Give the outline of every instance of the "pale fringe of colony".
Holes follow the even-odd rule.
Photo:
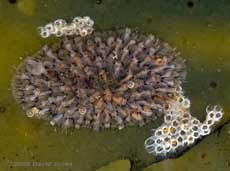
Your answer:
[[[207,113],[205,121],[203,123],[199,120],[191,115],[190,110],[190,100],[181,95],[174,101],[169,105],[165,107],[164,121],[162,125],[153,131],[153,133],[150,137],[146,139],[144,144],[145,148],[148,153],[153,154],[157,156],[162,156],[164,157],[171,154],[182,151],[187,148],[193,144],[199,139],[211,133],[211,130],[215,124],[220,121],[224,114],[223,110],[219,105],[211,106],[210,105],[206,107],[206,113]]]
[[[57,37],[68,36],[75,35],[79,36],[84,37],[91,34],[94,30],[93,25],[94,25],[94,21],[89,17],[87,16],[83,16],[85,17],[75,17],[72,21],[71,23],[67,24],[67,22],[63,19],[58,19],[53,22],[49,23],[42,27],[39,27],[39,33],[42,38],[47,38],[53,35],[54,35]]]

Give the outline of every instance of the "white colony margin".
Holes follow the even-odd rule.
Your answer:
[[[219,122],[223,116],[224,113],[222,108],[218,105],[212,106],[206,106],[206,113],[207,113],[205,121],[203,123],[196,118],[191,115],[190,110],[190,100],[186,98],[181,94],[176,100],[171,102],[169,106],[167,106],[164,117],[164,121],[162,125],[153,131],[153,134],[145,140],[144,144],[145,148],[148,153],[153,154],[157,156],[166,156],[169,154],[173,154],[179,151],[187,148],[196,142],[195,141],[209,134],[210,134],[211,130],[215,123]]]
[[[47,38],[51,36],[51,35],[55,35],[56,37],[67,36],[75,35],[79,36],[84,37],[91,34],[94,30],[93,25],[94,25],[94,21],[89,17],[87,16],[83,16],[85,17],[76,17],[72,20],[71,24],[70,22],[68,25],[66,21],[62,19],[58,19],[53,22],[49,23],[42,27],[38,27],[39,33],[42,38]]]

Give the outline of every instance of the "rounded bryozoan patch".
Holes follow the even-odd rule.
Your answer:
[[[75,128],[85,127],[97,130],[104,128],[116,127],[121,129],[128,125],[133,124],[142,125],[149,121],[154,120],[163,112],[167,102],[181,94],[181,83],[186,76],[184,61],[176,50],[152,35],[146,35],[139,32],[128,29],[123,30],[96,32],[85,38],[73,36],[65,37],[58,43],[51,45],[46,45],[37,53],[26,58],[22,64],[18,67],[12,84],[14,97],[26,112],[28,117],[34,117],[50,121],[50,125],[60,125],[64,128],[76,127]]]

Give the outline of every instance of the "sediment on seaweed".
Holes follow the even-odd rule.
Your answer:
[[[109,128],[113,125],[119,129],[131,124],[143,125],[147,122],[154,120],[158,117],[157,113],[163,112],[165,107],[170,100],[181,94],[181,84],[184,79],[186,74],[184,61],[176,50],[153,35],[148,35],[128,29],[122,29],[115,31],[105,31],[95,32],[91,35],[83,38],[74,36],[65,37],[58,43],[51,45],[45,45],[39,52],[26,58],[17,70],[12,84],[14,97],[17,101],[27,113],[27,116],[48,120],[51,125],[59,125],[64,128],[68,128],[72,127],[76,128],[85,127],[97,130],[101,128]]]

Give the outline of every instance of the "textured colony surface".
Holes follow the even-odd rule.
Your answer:
[[[84,37],[91,34],[94,30],[93,28],[94,22],[90,17],[86,16],[84,17],[75,17],[72,22],[73,23],[67,24],[67,22],[66,21],[62,19],[58,19],[53,22],[54,23],[49,23],[43,27],[39,27],[39,32],[42,38],[47,38],[53,35],[57,36],[57,37],[74,35]]]
[[[152,35],[147,35],[128,29],[115,31],[95,32],[90,36],[85,37],[73,36],[64,37],[61,42],[50,46],[45,46],[37,53],[25,59],[18,69],[13,82],[13,93],[18,102],[23,108],[27,112],[27,116],[49,120],[51,125],[60,125],[64,128],[74,127],[77,128],[84,127],[96,129],[115,127],[122,130],[126,125],[135,124],[142,125],[149,121],[156,119],[163,111],[165,104],[181,94],[181,83],[186,76],[184,62],[181,58],[176,50]]]
[[[153,130],[153,135],[145,140],[145,147],[148,153],[152,153],[158,156],[158,155],[163,156],[167,156],[171,154],[175,154],[175,152],[181,152],[203,136],[210,134],[211,129],[216,122],[220,121],[223,115],[223,109],[219,106],[208,106],[206,109],[207,115],[205,121],[202,123],[196,118],[191,115],[189,111],[190,105],[190,101],[186,98],[181,95],[177,99],[176,101],[172,101],[166,108],[164,118],[164,123],[159,127],[155,130]]]

